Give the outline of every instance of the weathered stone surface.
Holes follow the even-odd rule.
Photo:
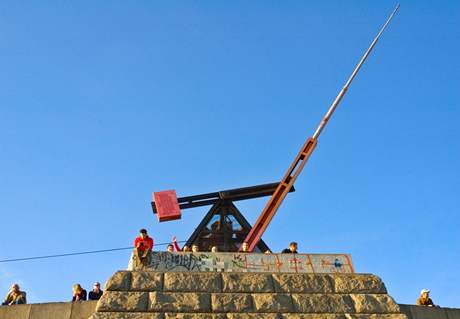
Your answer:
[[[358,275],[338,275],[334,276],[335,284],[335,292],[340,293],[357,293],[380,294],[386,294],[387,291],[385,286],[379,277],[373,275],[363,274]]]
[[[275,290],[277,292],[304,293],[325,293],[334,291],[334,281],[331,275],[323,274],[273,274],[273,278]]]
[[[407,316],[403,314],[346,314],[346,319],[407,319]]]
[[[90,319],[164,319],[164,315],[160,313],[145,313],[147,312],[142,313],[130,312],[132,313],[122,312],[100,312],[102,313],[97,313],[93,315]]]
[[[71,314],[70,319],[87,319],[94,313],[96,309],[97,301],[88,301],[84,302],[76,302],[72,303],[71,310]]]
[[[221,293],[216,294],[212,294],[211,298],[212,310],[216,312],[249,312],[254,311],[252,297],[250,294],[238,293],[240,294]]]
[[[161,273],[149,271],[133,271],[131,277],[131,291],[161,291],[163,288],[163,274]]]
[[[141,312],[147,310],[148,300],[148,293],[144,292],[139,292],[105,291],[102,297],[99,301],[97,305],[97,311],[126,311]]]
[[[287,314],[282,314],[281,319],[347,319],[346,315],[344,314],[305,314],[289,313],[285,313]]]
[[[214,273],[210,272],[204,273],[200,273],[172,272],[170,273],[165,273],[164,284],[164,291],[179,292],[222,292],[222,282],[220,273]]]
[[[61,302],[59,303],[52,303],[42,304],[39,306],[31,305],[30,313],[28,319],[54,318],[70,318],[71,312],[72,304],[67,302]]]
[[[353,302],[350,296],[346,295],[332,294],[292,294],[293,303],[294,303],[295,312],[306,313],[336,313],[340,314],[347,313],[355,313]]]
[[[223,292],[245,292],[249,293],[266,292],[274,292],[273,281],[271,274],[257,273],[222,273]]]
[[[149,311],[166,312],[211,312],[211,299],[210,294],[204,293],[173,293],[151,292],[150,294]]]
[[[109,279],[105,285],[104,290],[107,291],[128,291],[130,287],[131,281],[131,272],[127,271],[118,271],[113,275]]]
[[[399,307],[390,296],[381,294],[374,295],[368,294],[353,294],[355,295],[350,295],[353,301],[356,313],[366,313],[370,314],[389,313],[399,313],[400,311]]]
[[[276,294],[261,293],[257,294],[253,294],[254,305],[256,312],[281,312],[279,313],[288,312],[294,312],[293,302],[291,296],[287,294]]]
[[[25,305],[1,306],[0,307],[0,318],[5,319],[28,319],[31,309],[31,304],[27,304]]]
[[[201,313],[166,313],[165,315],[165,319],[227,319],[226,315],[225,314],[221,314]]]
[[[281,314],[273,313],[228,313],[227,316],[228,319],[282,319]]]

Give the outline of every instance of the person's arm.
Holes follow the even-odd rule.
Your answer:
[[[176,237],[175,235],[172,240],[172,242],[174,246],[176,252],[180,252],[181,250],[177,242]]]

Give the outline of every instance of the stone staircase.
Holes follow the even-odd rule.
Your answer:
[[[136,270],[138,271],[117,271],[106,283],[104,295],[98,303],[93,319],[170,319],[174,318],[189,319],[207,318],[211,319],[254,319],[258,318],[279,319],[331,319],[335,318],[380,319],[406,319],[393,299],[389,296],[383,283],[378,277],[368,274],[323,274],[301,273],[260,273],[238,272],[169,272]]]

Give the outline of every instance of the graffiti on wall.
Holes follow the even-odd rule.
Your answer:
[[[248,254],[242,253],[184,253],[152,252],[151,263],[147,266],[147,270],[162,271],[210,271],[233,272],[262,272],[285,273],[354,273],[351,256],[346,254],[266,254],[252,253]],[[128,270],[134,270],[131,261]]]

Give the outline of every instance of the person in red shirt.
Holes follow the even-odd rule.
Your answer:
[[[140,235],[135,239],[134,244],[134,254],[136,258],[137,256],[138,265],[140,264],[144,266],[149,264],[150,262],[151,256],[151,252],[153,249],[154,243],[153,238],[149,237],[146,229],[141,229],[140,231]]]

